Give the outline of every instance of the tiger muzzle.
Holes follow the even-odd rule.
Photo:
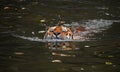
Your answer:
[[[62,33],[58,32],[53,32],[54,36],[55,34],[56,39],[60,39],[59,38],[58,36]]]

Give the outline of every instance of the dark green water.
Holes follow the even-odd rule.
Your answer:
[[[97,0],[99,1],[93,0],[43,0],[37,1],[39,0],[0,0],[0,72],[120,72],[120,34],[120,1],[118,0]],[[46,29],[46,25],[48,26],[52,26],[56,24],[59,20],[65,20],[67,24],[74,24],[72,25],[78,24],[87,27],[91,28],[86,35],[83,34],[83,36],[89,35],[86,37],[90,39],[86,39],[77,41],[65,42],[67,41],[61,42],[43,42],[42,40],[45,33],[41,33],[41,31],[45,31]],[[45,20],[45,22],[40,22],[40,20]]]

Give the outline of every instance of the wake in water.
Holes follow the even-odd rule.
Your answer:
[[[23,39],[25,39],[31,41],[44,42],[57,42],[55,41],[60,42],[66,42],[73,41],[77,42],[86,41],[90,41],[88,40],[83,39],[79,40],[67,39],[68,40],[55,39],[41,39],[38,37],[30,37],[22,36],[14,34],[12,34],[12,36],[17,37]]]
[[[100,19],[102,20],[89,20],[82,23],[84,24],[81,24],[77,22],[73,22],[70,24],[65,24],[67,27],[67,25],[70,26],[82,26],[86,28],[86,31],[80,32],[81,33],[77,35],[79,36],[75,36],[77,37],[80,38],[75,40],[71,39],[67,40],[69,39],[65,40],[55,39],[45,39],[37,37],[31,37],[21,36],[16,34],[12,34],[12,36],[24,39],[32,41],[45,42],[49,42],[53,41],[51,42],[60,41],[79,41],[77,42],[84,41],[88,41],[96,39],[91,37],[96,33],[98,33],[104,30],[105,30],[110,27],[111,24],[112,26],[113,22],[120,22],[120,21],[116,20],[106,20]]]

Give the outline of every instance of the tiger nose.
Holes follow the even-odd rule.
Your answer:
[[[54,33],[55,36],[58,40],[59,38],[59,34],[61,33],[55,32]]]
[[[56,32],[54,33],[56,36],[60,34],[61,33]]]

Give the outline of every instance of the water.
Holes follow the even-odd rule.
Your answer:
[[[119,30],[120,22],[120,1],[116,0],[112,1],[113,0],[103,0],[99,1],[91,0],[54,0],[48,1],[50,0],[43,0],[39,1],[35,0],[30,1],[22,0],[14,1],[10,1],[6,0],[6,1],[1,0],[0,3],[1,7],[0,8],[0,41],[0,72],[54,72],[106,72],[119,72],[120,70],[120,64],[119,60],[120,56],[120,28]],[[78,40],[49,40],[43,39],[44,33],[45,35],[46,26],[53,26],[58,23],[59,20],[65,20],[66,22],[65,26],[72,26],[70,25],[79,26],[83,26],[87,28],[87,31],[85,31],[80,34],[81,38]],[[45,22],[40,21],[45,19]]]

